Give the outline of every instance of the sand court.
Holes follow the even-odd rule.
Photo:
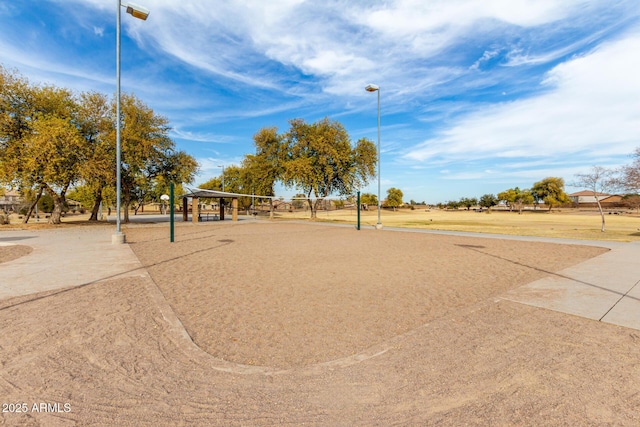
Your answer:
[[[127,231],[131,246],[197,345],[214,356],[241,364],[265,366],[281,369],[305,366],[350,356],[421,325],[501,294],[523,283],[528,283],[583,260],[607,252],[604,248],[413,233],[380,232],[322,225],[249,223],[235,226],[226,224],[180,230],[172,246],[159,244],[167,231],[162,228],[137,228]]]

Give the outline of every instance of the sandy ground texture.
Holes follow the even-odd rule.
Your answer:
[[[22,245],[0,245],[0,263],[8,262],[21,257],[27,255],[32,252],[32,248],[28,246]]]
[[[177,227],[175,244],[168,244],[167,227],[147,226],[127,229],[127,239],[152,278],[134,277],[0,301],[0,398],[5,410],[0,413],[0,425],[114,425],[125,426],[178,425],[332,425],[638,425],[640,421],[640,332],[498,299],[503,292],[602,253],[604,248],[412,233],[381,232],[315,225],[250,223]],[[16,413],[17,404],[25,404],[29,411]],[[37,411],[42,403],[57,411]]]

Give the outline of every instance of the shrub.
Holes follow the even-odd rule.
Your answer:
[[[38,202],[38,207],[41,213],[42,212],[46,213],[50,213],[52,212],[54,207],[54,203],[53,199],[50,195],[46,194],[43,194],[40,198]]]

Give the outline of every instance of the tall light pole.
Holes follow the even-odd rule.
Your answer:
[[[381,216],[381,180],[380,167],[381,163],[380,142],[380,90],[379,86],[373,84],[369,84],[364,88],[369,92],[377,92],[378,98],[378,139],[377,150],[378,182],[378,221],[376,225],[376,229],[382,229]]]
[[[225,191],[224,188],[224,167],[225,169],[224,165],[219,165],[217,166],[222,168],[222,179],[221,184],[223,193]]]
[[[149,10],[141,6],[130,3],[124,3],[120,0],[117,0],[116,37],[116,191],[117,195],[116,199],[116,232],[112,237],[112,243],[119,244],[125,242],[125,236],[121,231],[121,216],[120,212],[121,208],[121,137],[120,133],[121,129],[121,94],[120,83],[121,57],[120,53],[121,47],[121,7],[125,7],[127,12],[134,17],[142,20],[146,20],[149,14]]]

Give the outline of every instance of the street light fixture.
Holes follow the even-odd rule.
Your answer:
[[[149,10],[141,6],[130,3],[124,3],[120,0],[117,0],[116,37],[116,194],[116,232],[112,237],[112,243],[119,244],[125,242],[125,236],[121,231],[121,134],[121,111],[120,113],[121,105],[120,73],[121,67],[120,63],[121,34],[121,7],[125,7],[127,12],[134,17],[142,20],[146,20],[149,14]]]
[[[126,8],[126,12],[130,14],[134,17],[142,20],[146,20],[149,14],[149,10],[141,6],[137,5],[133,3],[125,3],[121,5]]]
[[[371,92],[377,92],[378,96],[378,139],[377,150],[378,182],[378,220],[376,225],[376,229],[382,229],[381,216],[381,181],[380,166],[381,162],[380,157],[381,156],[380,151],[380,89],[378,85],[372,84],[368,84],[365,88],[366,91]]]

